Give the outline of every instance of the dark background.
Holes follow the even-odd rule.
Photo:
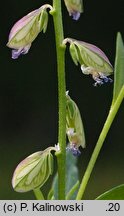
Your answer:
[[[11,185],[12,174],[17,164],[23,159],[34,152],[38,151],[56,143],[57,139],[58,110],[57,105],[57,77],[56,68],[54,31],[52,17],[49,15],[49,24],[46,34],[41,33],[32,45],[28,55],[22,56],[17,60],[11,60],[11,50],[6,47],[9,32],[14,23],[29,12],[37,8],[46,3],[50,3],[53,1],[39,0],[35,1],[31,0],[22,0],[20,1],[14,0],[12,1],[3,1],[1,6],[0,21],[1,30],[0,31],[0,94],[0,199],[35,199],[32,192],[21,194],[14,192]],[[113,84],[106,84],[98,88],[93,87],[93,81],[91,77],[82,74],[80,68],[75,66],[67,50],[66,53],[66,75],[67,89],[72,97],[78,105],[83,119],[85,130],[87,147],[82,153],[78,161],[78,165],[81,177],[86,167],[107,115],[112,99]],[[116,1],[108,0],[101,1],[97,0],[92,1],[86,0],[84,2],[85,11],[78,22],[72,20],[68,15],[68,13],[62,0],[63,14],[63,18],[65,37],[70,37],[92,43],[101,48],[106,53],[112,64],[114,64],[115,54],[115,44],[117,31],[121,32],[123,37],[124,29],[123,25],[124,15],[124,1],[120,0]],[[85,195],[85,199],[93,199],[103,192],[119,184],[124,183],[124,137],[123,133],[124,129],[124,104],[123,102],[106,139],[87,188]],[[44,192],[48,191],[51,181],[50,179],[47,184],[42,188]]]

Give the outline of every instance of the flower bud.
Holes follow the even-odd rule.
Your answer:
[[[37,152],[31,155],[26,158],[19,164],[15,170],[14,175],[13,173],[12,185],[15,191],[20,192],[26,192],[34,189],[39,188],[44,184],[52,173],[53,171],[53,157],[51,153],[52,150],[56,150],[55,149],[54,147],[50,147],[46,149],[47,150]]]
[[[105,82],[112,81],[111,79],[106,76],[108,76],[112,74],[113,70],[113,68],[107,57],[102,50],[95,46],[91,44],[73,39],[69,38],[66,38],[63,42],[65,45],[68,41],[70,44],[70,53],[73,60],[76,65],[77,65],[78,61],[80,63],[82,72],[87,75],[91,74],[94,80],[96,81],[94,85],[96,86],[98,84],[100,85],[104,83]]]
[[[35,10],[25,16],[17,22],[15,24],[12,28],[9,35],[9,40],[7,44],[8,47],[13,49],[12,52],[12,57],[13,59],[17,59],[21,54],[27,54],[31,46],[31,44],[35,39],[39,33],[43,30],[43,32],[45,32],[47,27],[48,19],[48,14],[46,10],[48,8],[52,8],[51,6],[46,4],[47,5],[44,5],[38,9]]]
[[[72,16],[74,20],[78,20],[80,16],[80,13],[84,12],[83,11],[82,3],[83,5],[82,0],[64,0],[66,6],[70,16]]]
[[[67,99],[66,104],[66,133],[68,137],[68,139],[70,143],[70,148],[74,155],[77,155],[81,152],[78,150],[79,146],[82,146],[82,148],[85,148],[85,137],[83,125],[81,117],[80,112],[76,104],[70,97],[67,91],[66,96]]]

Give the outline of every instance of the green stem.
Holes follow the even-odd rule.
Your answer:
[[[66,98],[65,94],[66,90],[65,77],[65,46],[62,45],[63,39],[64,41],[63,28],[62,18],[61,5],[61,0],[53,0],[53,9],[51,13],[53,17],[55,33],[56,45],[57,60],[58,80],[58,90],[59,110],[59,123],[58,138],[58,142],[60,147],[60,151],[57,155],[56,153],[58,165],[58,198],[61,199],[65,199],[65,177],[66,157]]]
[[[107,118],[101,133],[98,140],[95,148],[92,155],[87,168],[83,177],[78,193],[76,199],[79,200],[81,199],[84,194],[85,190],[91,174],[97,159],[101,149],[103,145],[103,143],[106,137],[109,130],[114,119],[119,108],[124,97],[124,86],[123,86],[114,104],[112,105]]]
[[[44,197],[40,189],[38,188],[36,189],[33,190],[33,191],[37,200],[44,200]]]

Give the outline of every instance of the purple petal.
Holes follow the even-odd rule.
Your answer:
[[[78,148],[75,148],[71,149],[73,155],[75,156],[79,156],[81,153],[79,149]]]
[[[99,71],[98,76],[96,76],[92,75],[93,78],[96,82],[93,84],[95,87],[99,85],[100,86],[105,83],[106,83],[110,82],[111,84],[112,80],[113,79],[109,78],[102,73],[101,74]]]
[[[80,12],[75,11],[72,13],[70,13],[70,16],[72,16],[74,20],[78,20],[80,17]]]
[[[12,59],[17,59],[20,55],[24,55],[27,54],[31,46],[31,44],[27,45],[27,46],[23,48],[17,49],[12,50]]]
[[[79,156],[81,153],[79,149],[75,144],[71,143],[66,149],[70,151],[70,153],[71,151],[74,156]]]
[[[100,78],[106,83],[110,82],[110,83],[114,81],[110,78],[106,76],[102,73],[99,73]]]

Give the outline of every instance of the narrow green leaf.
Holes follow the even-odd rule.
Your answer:
[[[52,187],[47,196],[47,200],[53,200],[54,198],[54,192]]]
[[[112,104],[114,104],[114,103],[116,100],[124,84],[124,46],[121,35],[119,32],[117,35],[116,50],[115,66],[114,69],[114,85],[113,100]]]
[[[77,159],[77,157],[73,156],[71,152],[67,151],[66,160],[66,196],[76,184],[77,187],[76,188],[71,195],[71,196],[68,197],[72,200],[73,200],[77,197],[76,196],[78,188],[78,181],[79,183],[78,176]],[[54,198],[55,200],[58,199],[58,175],[56,174],[53,180],[53,181],[51,192],[53,189],[54,193]]]
[[[79,179],[73,186],[70,190],[66,196],[66,200],[69,200],[73,198],[71,197],[75,195],[74,194],[79,188],[79,183],[80,185],[79,181]]]
[[[56,173],[53,180],[52,186],[49,192],[50,194],[50,191],[53,191],[53,199],[58,200],[58,173]]]
[[[96,200],[124,200],[124,184],[120,185],[116,187],[113,188],[97,197]]]

